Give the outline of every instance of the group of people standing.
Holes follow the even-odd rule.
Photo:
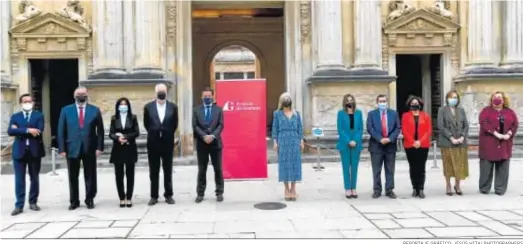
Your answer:
[[[368,147],[371,157],[373,177],[373,198],[379,198],[383,193],[390,198],[396,198],[394,191],[395,159],[401,134],[408,162],[414,197],[425,198],[425,171],[427,158],[433,135],[431,118],[423,109],[424,103],[420,97],[410,96],[406,103],[409,111],[401,115],[388,107],[387,95],[378,95],[376,99],[377,108],[367,114],[366,129],[370,137]],[[78,178],[81,164],[83,165],[86,191],[85,202],[88,209],[94,209],[94,199],[97,193],[97,159],[104,150],[104,127],[100,108],[88,103],[88,94],[86,87],[78,87],[74,92],[75,103],[65,106],[60,113],[57,136],[59,154],[67,159],[70,204],[69,211],[80,207]],[[510,107],[509,100],[503,92],[495,92],[491,96],[487,106],[480,113],[479,151],[480,165],[479,189],[482,194],[489,194],[494,178],[494,192],[502,196],[507,189],[513,139],[518,129],[518,117]],[[29,208],[38,212],[39,180],[41,158],[45,156],[42,134],[44,130],[44,115],[35,109],[31,94],[22,94],[19,99],[22,110],[11,116],[7,133],[15,138],[12,150],[16,200],[13,215],[22,214],[26,197],[26,171],[30,175]],[[178,109],[176,104],[167,100],[167,86],[158,83],[155,87],[156,98],[145,105],[143,123],[146,130],[150,185],[150,196],[149,205],[157,205],[159,196],[159,174],[162,167],[164,178],[164,197],[167,204],[174,204],[172,178],[173,154],[175,143],[174,135],[178,126]],[[468,177],[468,141],[469,125],[465,111],[460,105],[460,97],[457,91],[449,91],[446,96],[446,105],[439,109],[437,117],[437,145],[441,150],[447,195],[463,195],[460,182]],[[224,184],[222,168],[222,146],[221,133],[224,127],[223,111],[214,101],[214,91],[209,88],[202,90],[202,103],[193,109],[192,123],[198,161],[198,171],[195,203],[203,202],[206,185],[206,173],[210,158],[214,169],[217,201],[223,202]],[[302,181],[301,152],[304,148],[303,127],[300,113],[293,109],[291,94],[285,93],[280,96],[278,109],[274,113],[272,125],[272,135],[274,146],[278,153],[279,181],[284,183],[284,198],[288,201],[297,201],[296,183]],[[111,119],[109,137],[113,141],[110,162],[114,164],[116,185],[120,207],[132,207],[135,165],[138,158],[136,139],[140,134],[137,116],[132,111],[130,101],[124,97],[117,100],[114,115]],[[346,198],[357,198],[357,180],[360,157],[363,147],[363,115],[353,95],[347,94],[342,99],[342,108],[337,115],[337,129],[339,138],[336,146],[340,153],[345,193]],[[381,181],[382,168],[385,172],[385,185],[384,192]],[[451,178],[455,179],[454,185],[451,184]]]
[[[378,95],[376,99],[377,108],[367,113],[366,130],[369,135],[368,150],[370,154],[373,176],[373,198],[379,198],[383,193],[390,198],[396,199],[394,176],[396,154],[398,150],[398,140],[402,140],[407,158],[412,189],[412,197],[425,198],[426,163],[433,136],[433,123],[429,114],[423,111],[424,105],[422,98],[412,95],[406,100],[407,111],[400,117],[396,111],[388,107],[388,99],[386,95]],[[480,112],[479,150],[480,166],[479,189],[482,194],[489,194],[494,177],[494,193],[502,196],[507,190],[510,160],[512,156],[513,139],[518,129],[518,117],[510,107],[509,100],[503,92],[493,92],[487,106]],[[465,110],[460,105],[461,100],[458,91],[452,90],[447,93],[445,105],[439,108],[437,118],[437,145],[441,151],[447,195],[463,195],[460,182],[469,176],[468,163],[468,146],[469,124]],[[290,93],[281,94],[278,110],[274,112],[272,135],[275,147],[278,151],[279,181],[284,183],[286,200],[296,200],[296,182],[302,181],[301,170],[301,151],[303,144],[302,122],[299,113],[293,110]],[[360,156],[364,148],[363,141],[364,124],[362,111],[358,109],[355,97],[349,93],[342,98],[342,108],[337,115],[337,130],[339,137],[336,147],[340,153],[346,199],[357,198],[357,181]],[[385,172],[385,187],[383,192],[381,177],[382,168]],[[450,181],[454,177],[454,186]]]
[[[75,103],[62,108],[58,123],[57,140],[59,154],[67,160],[70,205],[68,210],[75,210],[80,206],[79,187],[78,179],[81,165],[84,169],[85,189],[85,204],[89,210],[95,207],[94,200],[97,193],[97,159],[104,150],[104,126],[100,108],[88,103],[88,93],[86,87],[78,87],[74,92]],[[19,99],[22,111],[12,115],[8,129],[8,135],[16,137],[13,146],[13,165],[15,176],[15,193],[16,197],[15,208],[12,212],[13,216],[22,213],[26,199],[26,175],[27,167],[30,176],[29,209],[36,211],[41,210],[37,204],[39,192],[39,176],[42,158],[45,154],[42,136],[44,129],[44,117],[42,113],[33,109],[34,103],[31,94],[22,94]],[[159,84],[155,86],[156,98],[145,105],[143,123],[147,133],[147,145],[150,185],[150,198],[148,205],[158,204],[159,194],[159,174],[162,167],[164,178],[164,196],[166,204],[175,204],[172,179],[173,155],[175,144],[175,133],[178,126],[178,109],[176,104],[167,100],[167,85]],[[137,116],[133,114],[130,100],[122,96],[115,104],[115,114],[111,117],[109,137],[113,142],[109,163],[114,164],[116,186],[120,207],[132,207],[135,172],[135,165],[138,159],[136,139],[140,134]],[[223,201],[224,186],[221,165],[221,132],[223,128],[223,116],[221,108],[215,104],[213,99],[214,91],[208,88],[202,92],[202,104],[194,107],[193,126],[199,165],[196,203],[203,201],[206,185],[206,171],[210,156],[215,173],[217,202]]]

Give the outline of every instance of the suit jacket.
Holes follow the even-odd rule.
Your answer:
[[[103,120],[99,108],[90,104],[86,104],[84,110],[84,127],[80,129],[79,116],[76,104],[71,104],[62,108],[59,119],[57,137],[59,153],[65,152],[68,158],[77,158],[82,154],[93,154],[94,156],[96,150],[104,151],[104,129]]]
[[[397,112],[391,109],[387,109],[387,127],[388,131],[387,134],[390,141],[387,145],[382,145],[380,141],[382,138],[381,113],[379,109],[375,109],[368,113],[367,122],[367,131],[370,135],[369,145],[368,152],[382,152],[389,153],[397,151],[397,139],[401,131],[401,126]]]
[[[121,118],[116,116],[112,116],[111,120],[109,137],[113,140],[113,145],[110,158],[110,163],[127,163],[131,162],[133,163],[137,162],[137,151],[136,138],[140,135],[139,127],[136,115],[133,114],[132,116],[127,116],[124,127],[123,125],[122,127]],[[121,144],[118,139],[117,133],[122,133],[127,140],[127,143]]]
[[[211,122],[207,123],[205,120],[205,106],[201,105],[194,107],[193,112],[192,121],[193,133],[196,143],[197,148],[203,145],[207,145],[204,140],[204,136],[209,135],[213,135],[215,139],[213,141],[210,145],[217,149],[221,149],[223,145],[222,142],[221,134],[223,130],[223,111],[221,107],[215,104],[211,105]]]
[[[7,132],[9,136],[14,136],[15,138],[13,145],[12,152],[12,156],[13,160],[19,160],[23,158],[25,154],[27,140],[29,140],[29,150],[32,156],[38,158],[44,157],[45,153],[44,146],[42,138],[42,134],[44,130],[44,119],[43,114],[38,111],[33,110],[30,115],[29,122],[25,118],[25,116],[23,112],[16,113],[11,116]],[[39,130],[42,132],[39,136],[35,137],[26,132],[28,128],[34,128]],[[18,128],[13,128],[14,125]]]
[[[418,131],[418,141],[421,143],[420,148],[430,148],[431,144],[432,126],[431,119],[429,115],[423,111],[419,111],[418,124],[417,133]],[[402,131],[404,143],[404,148],[411,148],[414,146],[415,138],[414,138],[416,130],[414,115],[411,111],[403,113],[401,122],[402,124]]]
[[[148,150],[153,150],[161,146],[168,148],[174,148],[175,133],[178,125],[178,109],[177,105],[169,101],[166,101],[166,107],[165,116],[163,122],[160,121],[160,119],[157,108],[156,100],[145,105],[144,110],[144,126],[148,133],[147,136],[147,146]]]
[[[349,145],[350,141],[355,141],[356,145],[355,149],[359,150],[363,150],[363,120],[362,113],[358,108],[354,112],[354,129],[350,130],[350,117],[344,109],[338,111],[337,120],[337,129],[339,137],[337,144],[337,149],[341,151],[349,150],[350,149]]]
[[[467,147],[467,140],[469,128],[469,124],[467,118],[465,110],[461,107],[455,107],[455,116],[452,112],[451,107],[447,106],[442,106],[438,111],[437,122],[437,126],[439,131],[438,136],[437,146],[441,148],[450,148],[455,147],[459,148],[463,147]],[[458,140],[461,136],[464,138],[464,142],[460,144],[455,145],[450,141],[451,136]]]

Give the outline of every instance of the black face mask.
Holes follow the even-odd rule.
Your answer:
[[[157,94],[157,98],[160,100],[164,100],[166,97],[166,93],[164,92],[158,92]]]
[[[354,107],[354,103],[348,103],[344,106],[349,109],[355,108]]]
[[[292,103],[292,101],[284,101],[282,104],[283,107],[288,107],[286,108],[291,107]]]
[[[77,95],[79,96],[75,96],[75,98],[76,102],[81,103],[82,103],[86,102],[88,97],[85,95]]]
[[[414,110],[415,111],[420,110],[421,106],[419,105],[411,105],[410,108],[410,110]]]

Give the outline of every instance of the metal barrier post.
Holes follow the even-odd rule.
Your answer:
[[[51,175],[54,176],[59,175],[56,172],[56,156],[57,150],[56,148],[52,148],[51,150],[52,164],[52,171]]]
[[[437,159],[437,154],[436,156],[437,151],[436,146],[436,141],[433,141],[433,164],[431,168],[436,169],[438,168]]]
[[[315,166],[312,167],[316,170],[314,171],[322,171],[324,168],[325,167],[321,165],[321,148],[319,142],[316,146],[317,154],[317,162]]]

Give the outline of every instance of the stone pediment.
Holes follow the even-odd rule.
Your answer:
[[[29,20],[25,22],[19,24],[11,28],[10,32],[13,38],[38,38],[45,37],[49,38],[56,37],[69,37],[86,38],[90,36],[91,30],[84,27],[77,23],[64,18],[53,13],[44,13]]]
[[[420,9],[414,12],[403,16],[388,23],[384,26],[384,30],[385,34],[399,34],[422,33],[426,34],[433,33],[456,33],[460,26],[456,23],[449,19],[445,18],[442,16],[428,11],[424,9]]]

